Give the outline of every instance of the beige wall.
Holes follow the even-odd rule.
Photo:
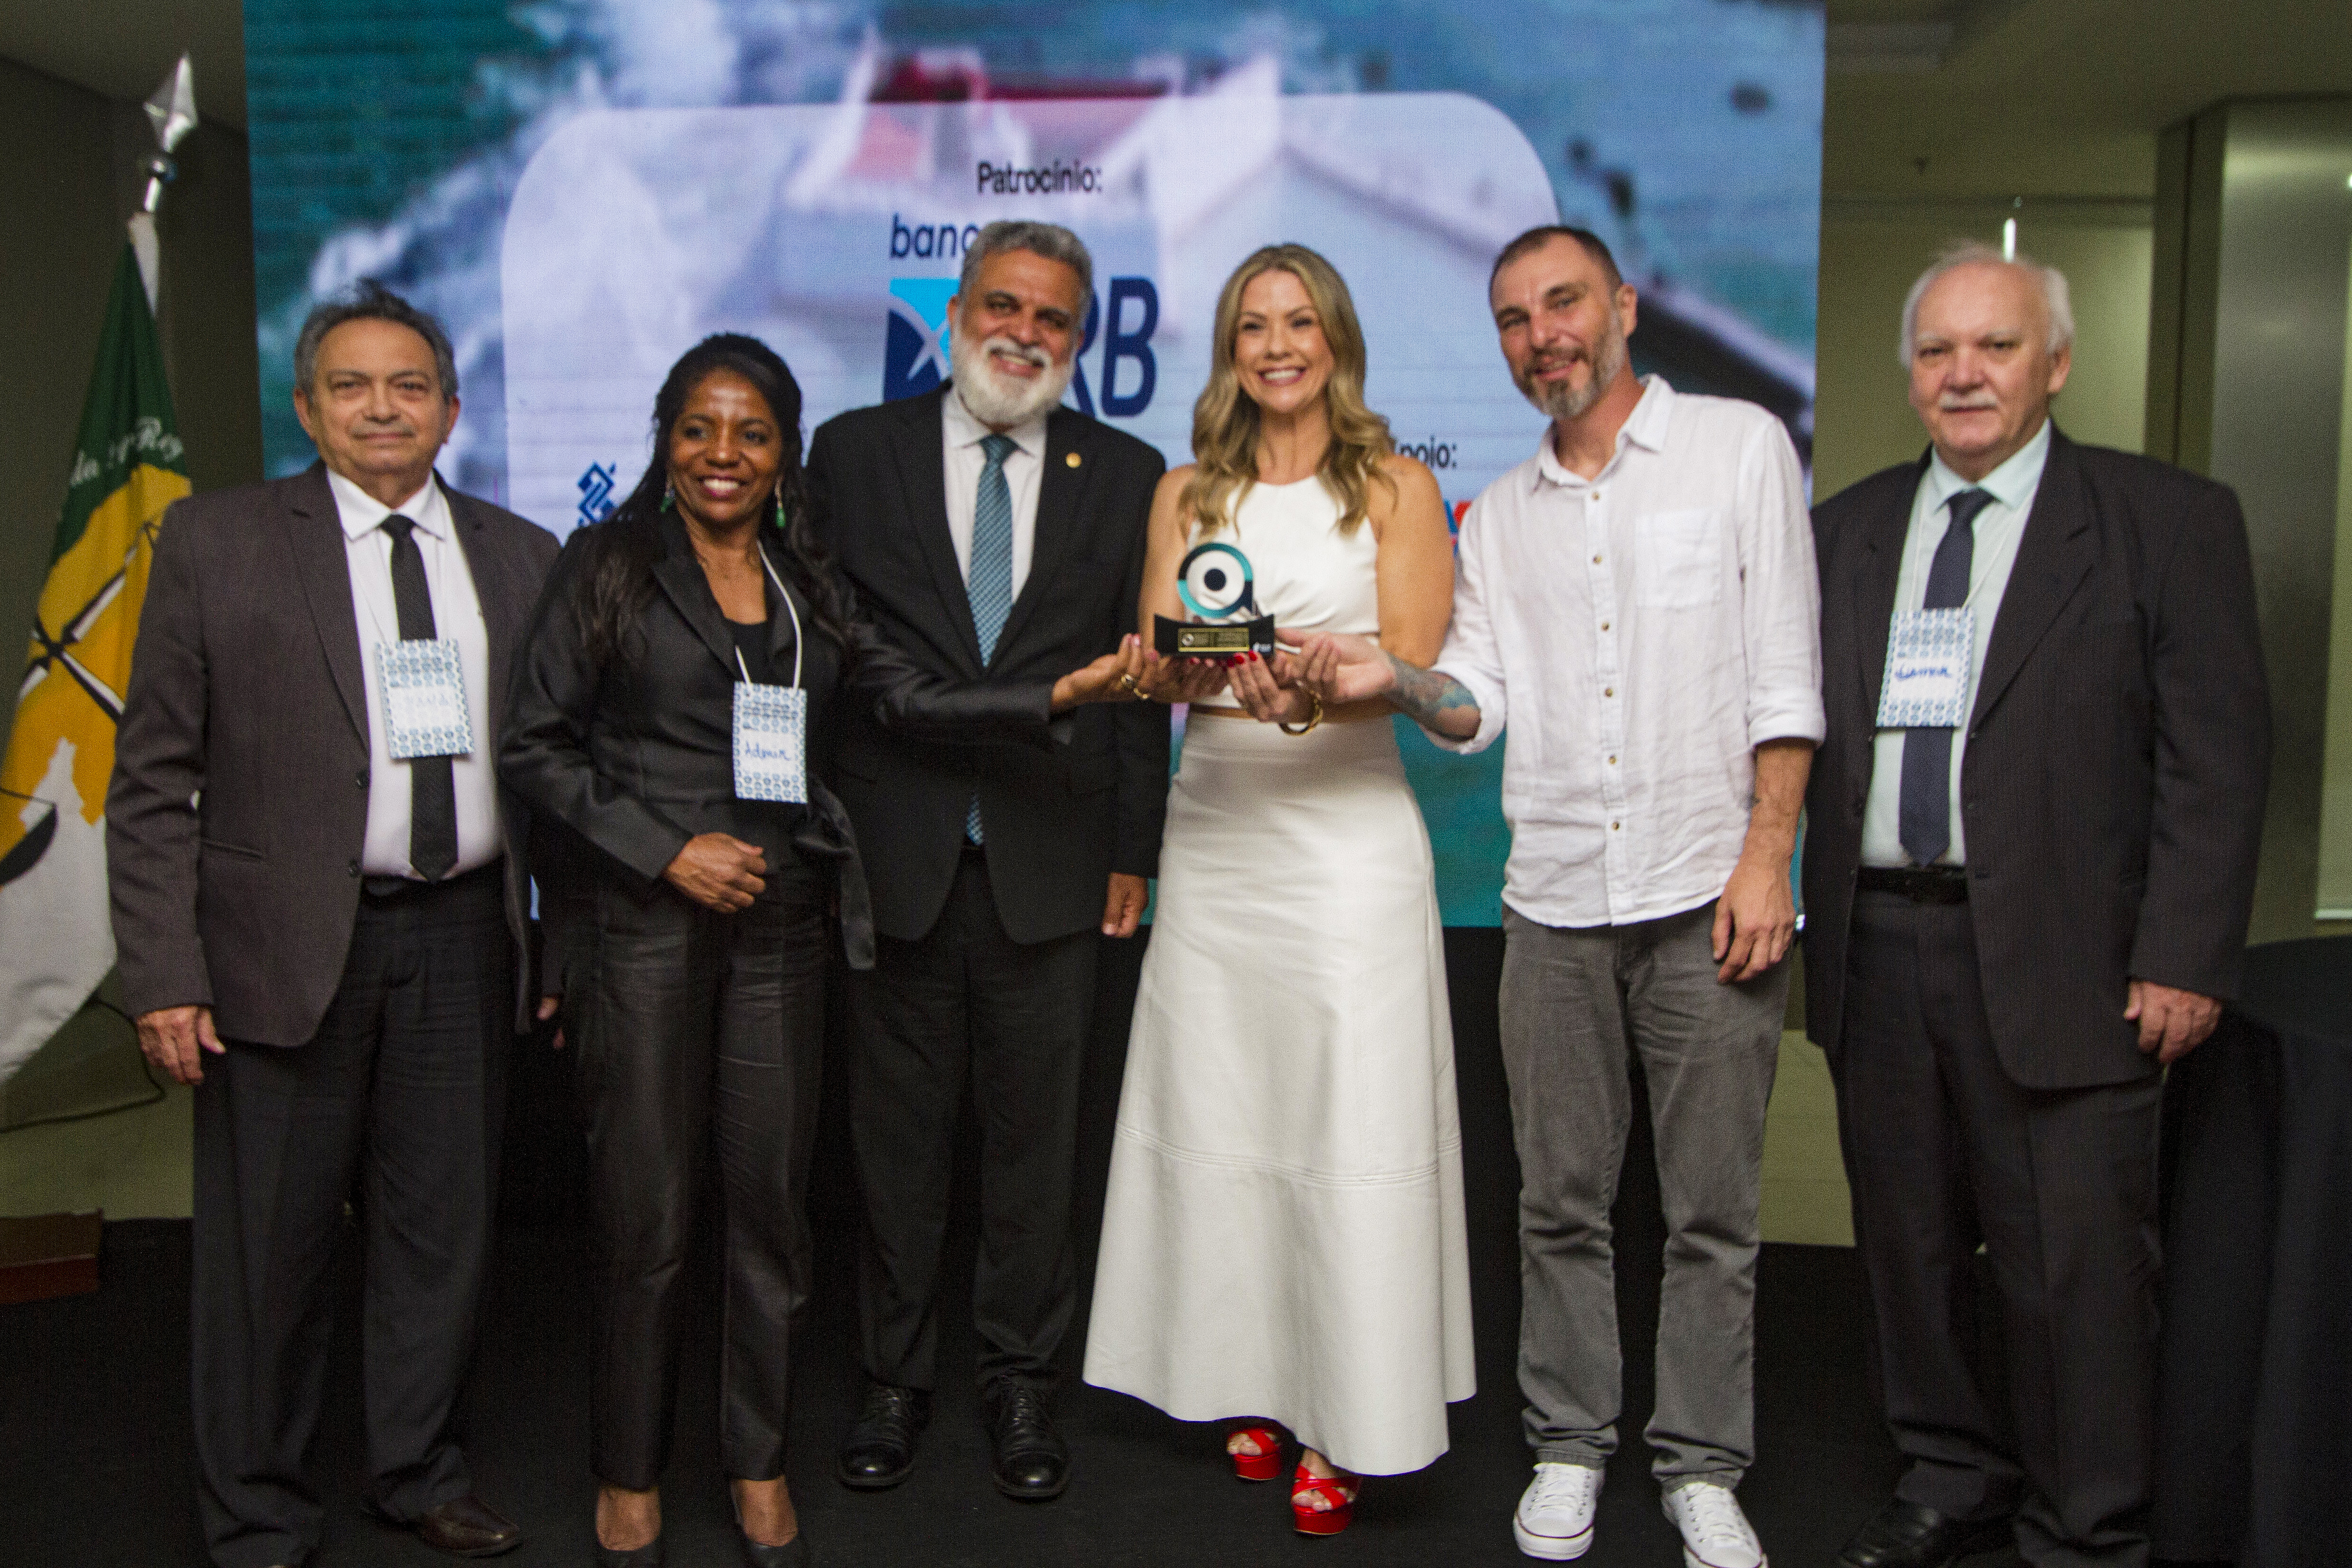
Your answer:
[[[1823,499],[1883,466],[1912,460],[1925,448],[1925,434],[1905,399],[1906,382],[1895,350],[1903,298],[1918,274],[1949,243],[1969,238],[1999,245],[2003,212],[1993,206],[1874,206],[1832,201],[1825,206],[1820,273],[1815,496]],[[2019,249],[2067,273],[2077,322],[2075,369],[2054,410],[2059,425],[2076,440],[2138,451],[2142,446],[2152,246],[2148,216],[2136,204],[2100,203],[2078,208],[2055,203],[2020,213]]]

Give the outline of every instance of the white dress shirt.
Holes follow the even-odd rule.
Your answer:
[[[438,484],[431,480],[397,510],[415,524],[413,536],[423,559],[438,637],[457,643],[474,744],[471,753],[451,758],[459,855],[450,875],[486,866],[501,852],[488,695],[489,678],[487,629],[465,553],[456,538],[454,518]],[[380,527],[393,511],[331,470],[328,476],[343,532],[362,657],[371,758],[368,810],[362,867],[370,875],[415,876],[410,862],[411,764],[390,757],[377,650],[378,644],[400,641],[396,600],[391,571],[392,537]]]
[[[1933,457],[1916,494],[1896,586],[1894,613],[1898,616],[1922,610],[1934,555],[1949,527],[1948,498],[1969,488],[1983,488],[1994,497],[1975,517],[1967,606],[1973,613],[1973,648],[1961,712],[1971,714],[1992,631],[2044,467],[2051,442],[2051,424],[2048,419],[2026,445],[1974,486],[1948,467],[1939,455]],[[1900,842],[1900,788],[1906,731],[1897,727],[1875,732],[1872,779],[1864,818],[1862,864],[1875,867],[1900,867],[1913,863]],[[1958,792],[1969,727],[1965,722],[1953,731],[1949,764],[1949,846],[1937,863],[1965,864],[1965,841]]]
[[[978,487],[987,461],[980,443],[994,431],[973,416],[951,385],[942,403],[946,501],[950,528],[961,571],[969,585]],[[1012,592],[1016,600],[1024,587],[1031,565],[1049,410],[1003,433],[1016,443],[1016,450],[1007,454],[1003,467],[1013,503]]]
[[[1556,927],[1622,925],[1684,913],[1717,898],[1738,862],[1753,803],[1754,748],[1772,739],[1823,737],[1817,578],[1802,473],[1783,425],[1747,402],[1679,393],[1653,375],[1603,470],[1588,481],[1558,463],[1548,429],[1540,451],[1484,490],[1460,528],[1454,618],[1438,665],[1476,697],[1481,726],[1469,741],[1433,737],[1458,752],[1478,752],[1509,727],[1502,804],[1513,831],[1503,899],[1525,917]]]

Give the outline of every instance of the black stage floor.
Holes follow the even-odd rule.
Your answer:
[[[863,1565],[1326,1563],[1519,1563],[1507,1518],[1528,1473],[1513,1374],[1517,1309],[1514,1162],[1494,1027],[1498,933],[1447,932],[1464,1122],[1480,1395],[1452,1408],[1452,1451],[1423,1474],[1370,1482],[1351,1530],[1318,1542],[1290,1531],[1285,1486],[1236,1484],[1222,1455],[1219,1427],[1181,1425],[1136,1402],[1067,1381],[1057,1406],[1076,1454],[1072,1487],[1057,1502],[1021,1506],[995,1496],[969,1372],[947,1375],[912,1479],[886,1494],[852,1494],[830,1478],[831,1456],[858,1394],[847,1351],[852,1204],[837,1132],[820,1144],[813,1184],[820,1291],[800,1333],[790,1476],[805,1526],[824,1568]],[[0,1309],[0,1561],[18,1567],[194,1565],[204,1559],[194,1515],[186,1364],[188,1234],[184,1221],[110,1225],[98,1295]],[[479,1491],[530,1532],[509,1564],[588,1564],[593,1542],[585,1418],[586,1322],[577,1162],[561,1062],[534,1046],[517,1057],[501,1241],[473,1391],[470,1448]],[[1844,1537],[1885,1498],[1895,1464],[1865,1383],[1860,1271],[1847,1249],[1769,1246],[1760,1269],[1757,1368],[1758,1462],[1740,1494],[1773,1559],[1784,1568],[1832,1563]],[[1618,1212],[1628,1423],[1601,1503],[1595,1568],[1678,1563],[1678,1543],[1658,1504],[1639,1433],[1650,1399],[1649,1352],[1664,1234],[1639,1117]],[[665,1502],[672,1565],[724,1568],[738,1562],[715,1450],[715,1342],[707,1318],[689,1348]],[[356,1328],[348,1264],[333,1395],[317,1459],[331,1513],[321,1568],[447,1562],[361,1512]],[[1106,946],[1079,1176],[1082,1257],[1090,1258],[1140,942]],[[942,1366],[971,1367],[969,1314],[956,1300],[948,1311]],[[970,1226],[951,1244],[953,1277],[969,1279]],[[1064,1359],[1075,1370],[1083,1333],[1073,1332]]]

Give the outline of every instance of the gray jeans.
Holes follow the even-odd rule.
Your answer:
[[[1676,915],[1618,926],[1552,928],[1504,910],[1507,947],[1500,988],[1500,1030],[1522,1178],[1520,1215],[1523,1301],[1519,1363],[1526,1434],[1538,1458],[1602,1468],[1616,1448],[1622,1386],[1611,1216],[1632,1113],[1630,1066],[1638,1056],[1646,1079],[1668,1241],[1656,1344],[1656,1405],[1644,1436],[1655,1451],[1653,1471],[1668,1489],[1696,1478],[1735,1487],[1753,1458],[1752,1340],[1762,1145],[1789,980],[1786,962],[1753,982],[1720,984],[1710,949],[1714,904]]]

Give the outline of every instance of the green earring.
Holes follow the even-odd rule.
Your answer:
[[[674,488],[666,481],[664,493],[660,505],[660,511],[668,512],[673,508],[674,501]]]

